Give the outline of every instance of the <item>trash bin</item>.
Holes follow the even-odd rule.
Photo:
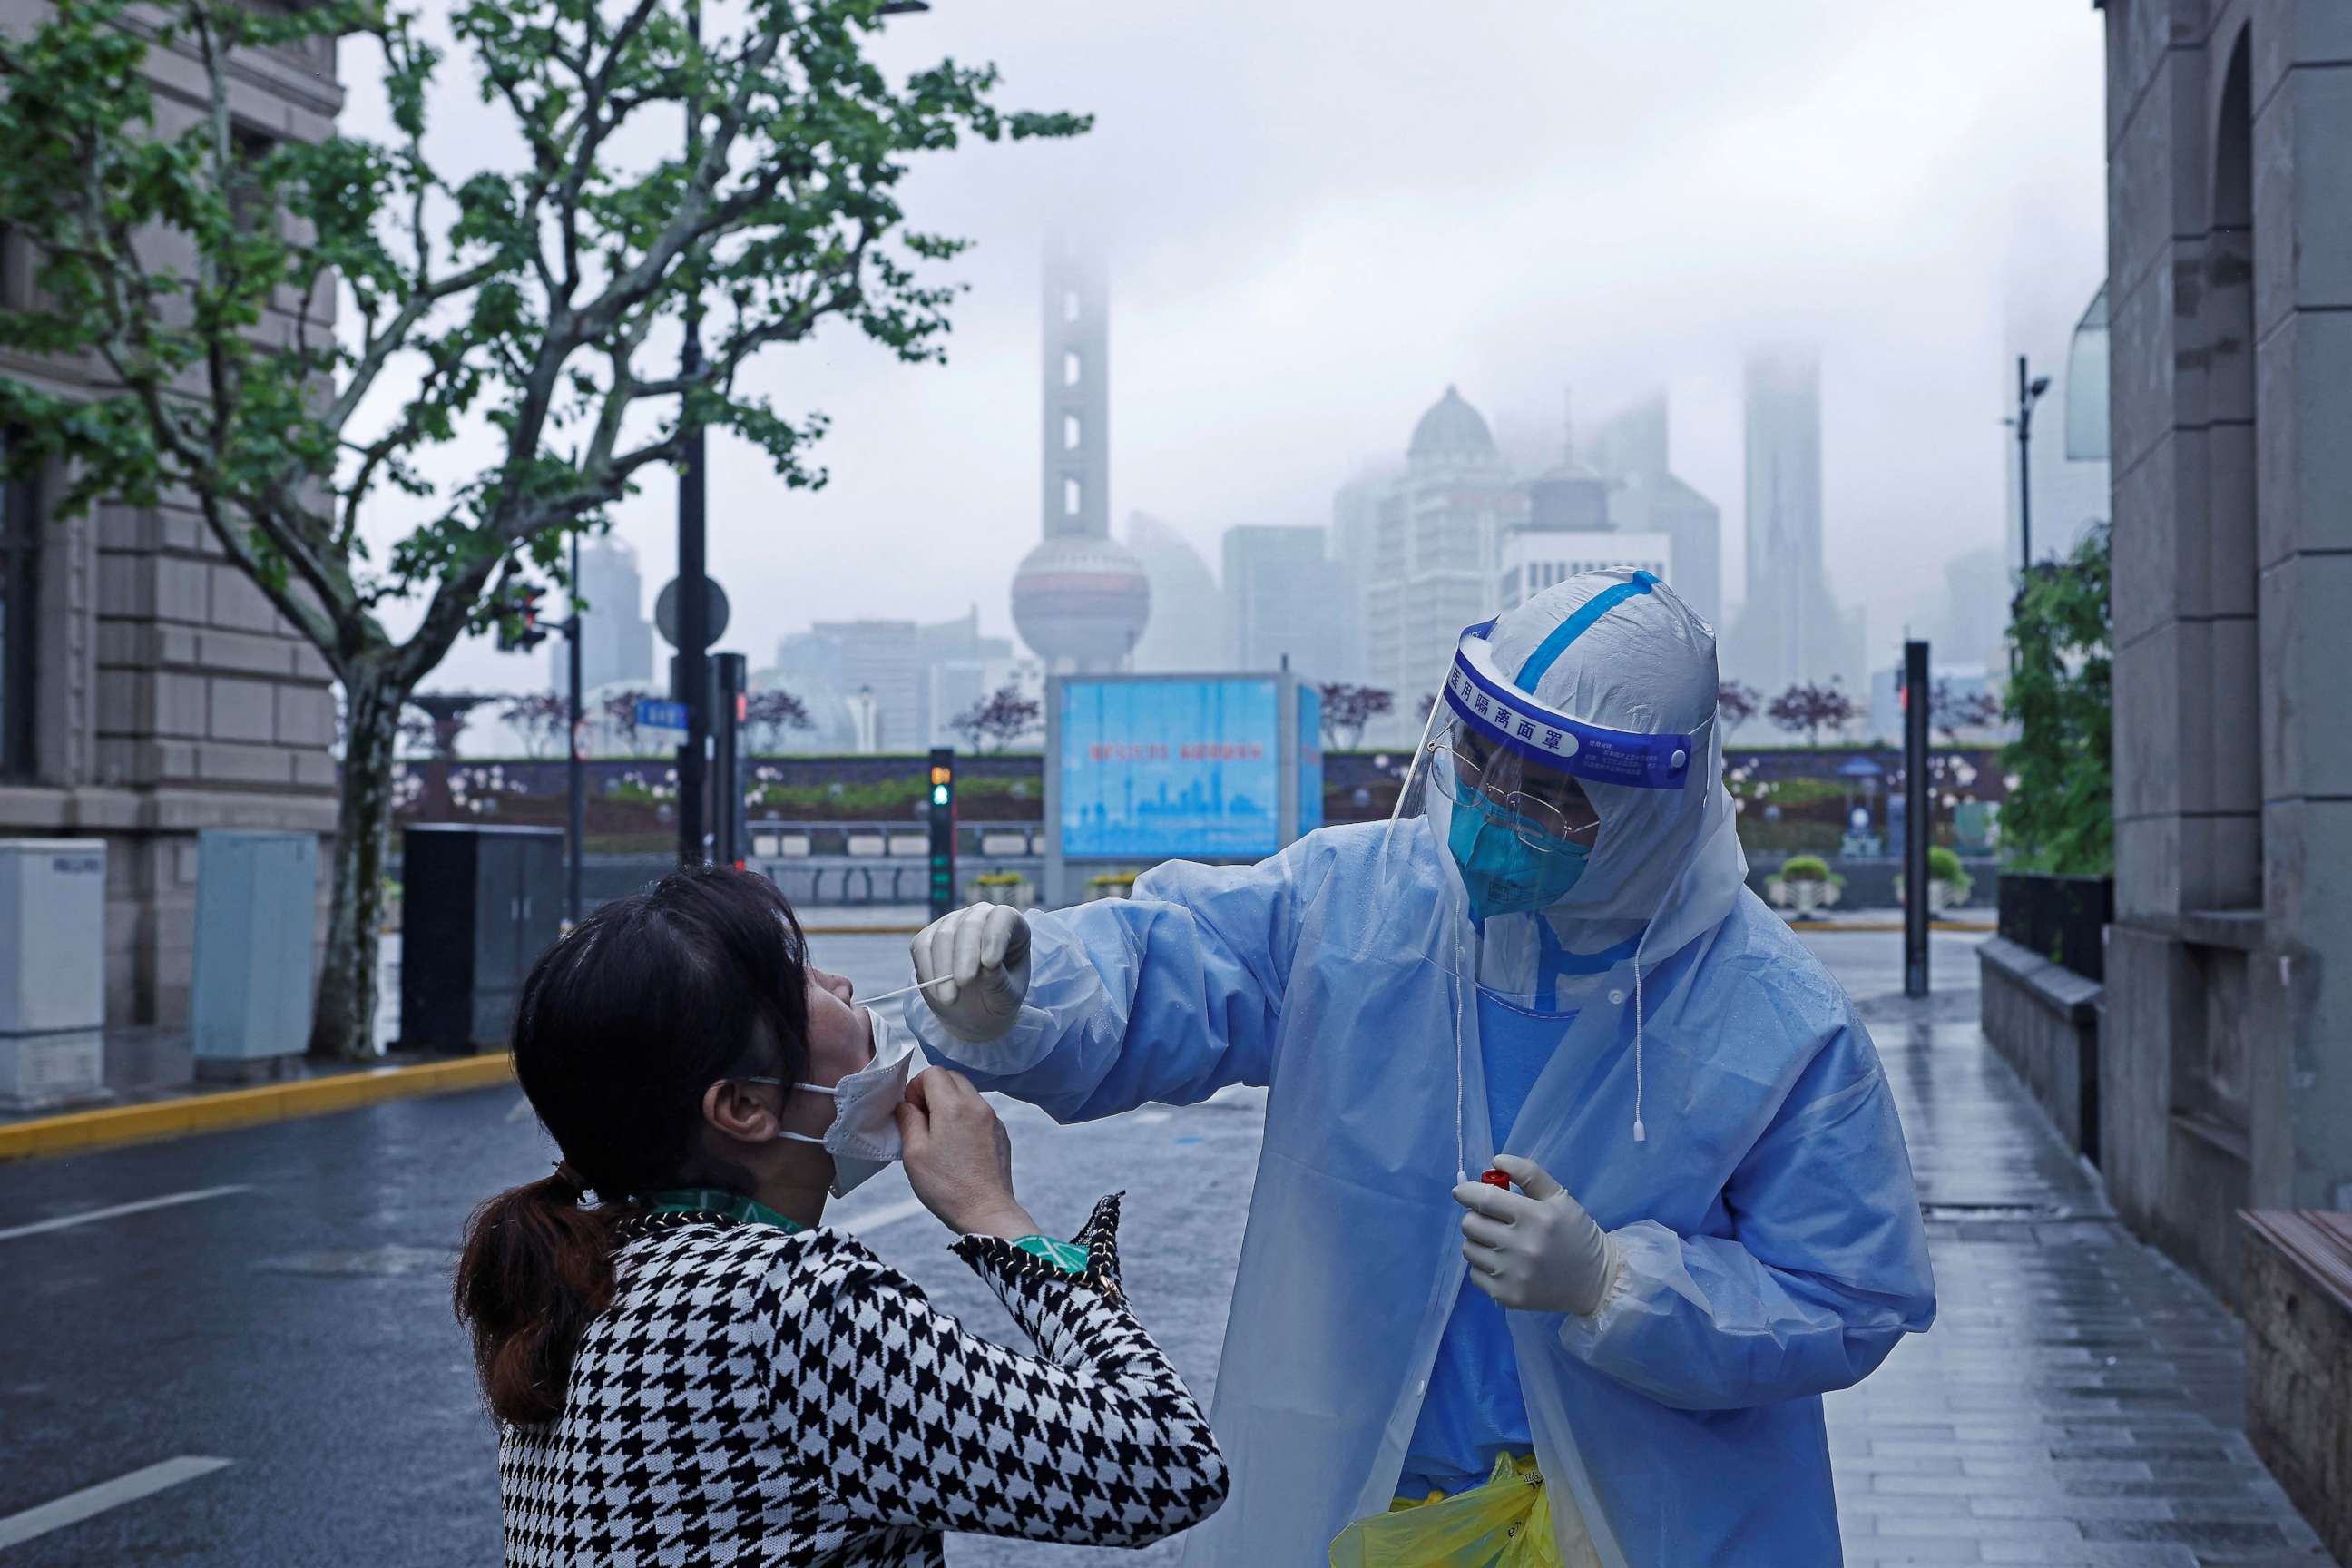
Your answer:
[[[317,954],[319,837],[309,833],[205,830],[199,834],[194,975],[190,1003],[190,1038],[195,1075],[201,1080],[240,1082],[278,1077],[308,1049]]]
[[[400,1046],[407,1049],[465,1053],[505,1047],[516,996],[533,960],[559,935],[563,897],[562,834],[555,828],[426,825],[408,827],[403,832]]]

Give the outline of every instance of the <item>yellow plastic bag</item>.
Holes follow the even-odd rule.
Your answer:
[[[1389,1513],[1355,1521],[1333,1542],[1328,1556],[1331,1568],[1566,1568],[1555,1539],[1550,1500],[1532,1458],[1515,1461],[1504,1456],[1487,1482],[1454,1497],[1424,1502],[1398,1501]]]

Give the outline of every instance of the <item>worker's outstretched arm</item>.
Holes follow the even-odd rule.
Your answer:
[[[935,984],[907,1001],[905,1016],[929,1056],[968,1072],[977,1085],[1031,1101],[1066,1123],[1109,1115],[1151,1101],[1192,1103],[1229,1085],[1267,1083],[1300,911],[1330,861],[1311,837],[1272,859],[1244,868],[1168,862],[1138,879],[1130,897],[1023,917],[986,907],[959,911],[917,936],[913,954],[918,981]]]

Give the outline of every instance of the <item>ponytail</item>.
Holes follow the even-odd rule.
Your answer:
[[[702,865],[673,872],[650,889],[602,905],[534,961],[518,995],[510,1039],[516,1079],[562,1158],[553,1174],[493,1196],[469,1217],[453,1292],[454,1310],[470,1331],[483,1399],[497,1420],[515,1426],[541,1426],[562,1415],[572,1368],[590,1323],[611,1304],[622,1225],[643,1212],[622,1195],[710,1184],[703,1150],[703,1099],[709,1086],[758,1049],[762,1072],[793,1081],[805,1077],[809,983],[804,939],[787,900],[766,876]],[[592,1187],[603,1202],[583,1204]]]
[[[614,1288],[614,1225],[626,1210],[583,1206],[586,1186],[568,1163],[558,1163],[554,1174],[500,1194],[478,1206],[469,1220],[453,1292],[456,1313],[470,1329],[479,1382],[491,1414],[501,1422],[523,1426],[548,1423],[561,1415],[572,1360],[590,1321],[607,1306]]]

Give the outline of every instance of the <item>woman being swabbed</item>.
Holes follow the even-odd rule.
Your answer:
[[[1224,1498],[1225,1470],[1203,1413],[1126,1305],[1118,1282],[1114,1196],[1067,1242],[1043,1237],[1013,1192],[1006,1131],[966,1079],[940,1068],[909,1079],[911,1043],[850,1001],[847,982],[812,966],[790,906],[764,878],[709,867],[680,872],[596,911],[537,962],[518,1003],[512,1053],[522,1089],[563,1156],[551,1175],[491,1198],[472,1217],[455,1302],[472,1332],[484,1397],[499,1424],[507,1562],[520,1568],[596,1563],[939,1564],[948,1531],[1103,1545],[1146,1544],[1206,1518]],[[819,1227],[824,1206],[900,1151],[914,1194],[960,1238],[953,1246],[1045,1353],[1029,1356],[971,1335],[849,1235]]]

